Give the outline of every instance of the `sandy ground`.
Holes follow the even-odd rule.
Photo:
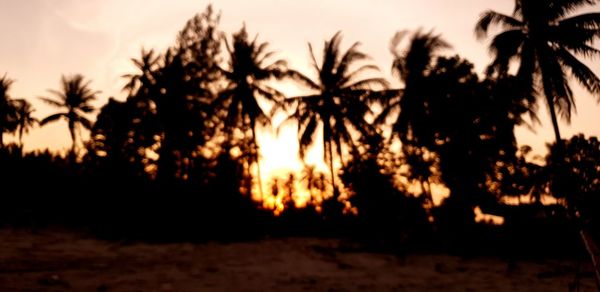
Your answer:
[[[0,230],[0,291],[274,291],[297,291],[301,290],[334,291],[569,291],[569,284],[574,280],[576,263],[568,261],[556,261],[520,262],[514,271],[508,273],[506,261],[490,258],[462,259],[458,257],[443,255],[410,255],[403,257],[354,251],[342,247],[347,245],[338,240],[301,238],[269,239],[253,242],[192,244],[188,243],[172,244],[117,243],[101,241],[73,233],[44,231],[35,235],[25,231]],[[581,282],[580,291],[596,291],[593,279],[586,276]]]

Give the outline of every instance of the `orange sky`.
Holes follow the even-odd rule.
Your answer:
[[[57,88],[61,74],[81,73],[93,81],[91,87],[102,91],[101,98],[95,103],[99,107],[104,104],[110,95],[122,100],[126,96],[120,92],[123,82],[120,76],[133,70],[129,58],[139,56],[140,47],[163,49],[172,44],[176,34],[190,17],[203,10],[210,2],[195,0],[166,1],[162,0],[36,0],[20,1],[0,0],[0,34],[3,38],[0,47],[0,74],[7,72],[9,77],[16,80],[10,93],[14,97],[24,97],[31,101],[37,109],[35,116],[42,118],[51,112],[49,108],[37,100],[37,96],[46,95],[47,88]],[[388,79],[393,80],[389,72],[392,58],[388,50],[389,40],[398,29],[433,28],[455,47],[448,54],[457,53],[475,63],[477,72],[482,72],[489,59],[485,43],[475,40],[473,28],[479,14],[487,8],[510,13],[513,5],[512,0],[433,0],[421,1],[387,0],[354,1],[336,0],[308,0],[302,1],[264,0],[242,1],[225,0],[213,2],[214,8],[223,12],[221,28],[228,33],[238,30],[244,21],[250,33],[259,33],[259,40],[271,42],[271,50],[279,52],[279,57],[287,59],[292,67],[308,72],[307,42],[311,42],[318,48],[339,29],[343,31],[345,48],[355,41],[363,43],[362,50],[370,55]],[[299,165],[291,159],[296,157],[295,134],[285,131],[279,139],[267,134],[261,137],[264,153],[264,167],[267,174],[282,168],[295,168]],[[570,127],[561,123],[563,138],[577,133],[600,136],[599,118],[600,110],[595,98],[585,94],[577,85],[575,89],[578,111]],[[66,124],[56,123],[33,131],[25,140],[26,149],[50,148],[54,150],[67,148],[70,144]],[[518,142],[532,145],[537,152],[545,152],[544,144],[553,140],[552,128],[545,111],[545,105],[541,105],[540,117],[543,125],[536,127],[536,135],[526,129],[517,129]],[[587,62],[596,73],[600,74],[599,62]]]

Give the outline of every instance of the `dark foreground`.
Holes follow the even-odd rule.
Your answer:
[[[266,239],[254,242],[190,244],[192,243],[160,244],[106,242],[72,232],[56,231],[43,231],[36,234],[19,230],[0,230],[0,291],[219,291],[223,290],[260,291],[282,290],[287,291],[311,290],[356,291],[568,291],[576,275],[577,264],[576,260],[550,260],[520,261],[510,270],[504,260],[482,257],[467,259],[446,255],[417,255],[397,256],[388,254],[363,252],[355,245],[340,240],[303,238]],[[581,265],[583,278],[580,282],[580,291],[596,291],[593,279],[584,272],[589,269],[588,263]]]

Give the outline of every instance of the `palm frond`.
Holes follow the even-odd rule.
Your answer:
[[[600,102],[600,79],[596,76],[594,72],[569,52],[564,49],[560,50],[558,55],[563,65],[570,69],[572,76],[583,86],[591,93],[595,95]]]
[[[313,67],[316,73],[321,71],[319,64],[316,59],[312,45],[309,43],[308,42],[309,53]]]
[[[511,16],[500,13],[490,10],[489,10],[482,13],[475,27],[475,33],[477,38],[480,39],[486,38],[490,27],[494,25],[498,25],[506,29],[517,29],[523,27],[523,22]]]
[[[559,60],[555,59],[553,60],[545,60],[541,61],[542,77],[542,81],[544,88],[544,92],[547,98],[551,99],[557,112],[566,122],[570,123],[572,110],[575,110],[575,106],[573,98],[573,94],[564,71]]]
[[[360,77],[360,75],[364,74],[370,72],[368,71],[380,72],[380,71],[379,67],[373,64],[368,64],[362,66],[355,70],[351,72],[346,74],[340,78],[338,84],[342,87],[348,87],[354,85],[350,82]]]
[[[48,123],[56,121],[62,117],[67,117],[67,114],[65,113],[58,113],[49,116],[45,118],[40,121],[40,125],[42,126]]]
[[[52,106],[59,108],[64,107],[65,105],[65,104],[55,100],[51,98],[45,97],[37,97],[45,103]]]
[[[300,139],[299,140],[300,157],[303,158],[305,157],[306,150],[309,146],[313,145],[314,140],[315,142],[317,132],[316,131],[318,124],[316,117],[312,117],[308,122],[299,132]]]
[[[600,13],[596,12],[594,13],[590,13],[582,14],[563,19],[559,21],[558,26],[561,27],[572,27],[588,29],[600,29]]]
[[[585,6],[598,4],[598,0],[549,0],[550,3],[543,5],[547,5],[547,9],[550,11],[549,16],[551,20],[556,20],[562,18],[571,13],[576,11]]]
[[[368,55],[357,50],[360,45],[360,42],[355,42],[346,52],[341,58],[338,65],[336,67],[336,75],[339,77],[337,78],[347,75],[349,69],[349,65],[353,63],[367,59],[369,59]]]
[[[490,53],[495,57],[490,67],[492,69],[487,71],[494,71],[502,74],[507,72],[509,64],[513,59],[518,58],[522,46],[525,40],[525,37],[521,30],[507,30],[495,36],[491,42],[489,47]]]
[[[87,118],[81,115],[79,116],[78,117],[78,121],[84,128],[89,130],[93,128],[92,127],[93,123]]]
[[[390,83],[386,80],[378,77],[373,77],[375,78],[369,78],[360,80],[349,84],[345,84],[344,87],[347,88],[354,90],[363,89],[372,89],[375,87],[379,87],[382,89],[388,88],[389,84]]]
[[[289,69],[284,72],[285,76],[307,87],[312,90],[318,90],[320,89],[320,85],[318,84],[310,78],[298,71],[290,69]]]

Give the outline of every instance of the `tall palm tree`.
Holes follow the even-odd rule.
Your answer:
[[[338,156],[343,164],[343,144],[355,148],[352,134],[357,133],[367,135],[375,131],[365,119],[365,115],[371,112],[366,100],[369,92],[374,86],[385,88],[389,85],[382,77],[372,77],[362,78],[362,74],[380,70],[375,65],[367,64],[356,68],[355,63],[370,59],[367,55],[358,50],[360,43],[356,42],[346,51],[342,52],[340,46],[342,38],[341,32],[337,32],[330,40],[325,42],[322,63],[317,62],[312,45],[308,43],[313,68],[318,77],[314,80],[299,74],[297,76],[306,86],[317,93],[312,95],[290,98],[287,103],[296,103],[295,112],[289,117],[297,121],[301,158],[303,158],[308,147],[313,145],[317,135],[321,135],[323,140],[324,159],[329,164],[334,196],[337,192],[335,185],[335,178],[334,155]],[[321,128],[321,133],[316,132]]]
[[[15,101],[17,112],[17,129],[16,129],[20,146],[23,147],[23,141],[22,143],[23,134],[27,134],[31,128],[35,126],[39,122],[36,118],[31,115],[35,110],[31,104],[27,100],[23,99],[19,99]]]
[[[15,127],[16,111],[13,102],[8,93],[9,90],[14,81],[8,78],[5,74],[0,80],[0,148],[4,148],[3,137],[3,132],[10,132],[14,131]]]
[[[391,41],[390,50],[394,57],[392,70],[405,85],[403,92],[388,104],[378,118],[379,121],[385,121],[392,113],[401,110],[393,125],[393,134],[398,135],[403,143],[428,144],[422,139],[431,137],[427,127],[431,124],[427,120],[427,91],[430,86],[427,81],[429,70],[433,67],[436,56],[442,50],[451,47],[440,35],[435,35],[432,31],[424,33],[420,29],[412,33],[405,31],[397,32]],[[404,50],[399,48],[405,37],[409,37],[408,44]]]
[[[250,165],[255,162],[257,166],[257,177],[260,191],[262,194],[262,185],[260,171],[259,151],[256,136],[256,129],[258,125],[266,125],[270,123],[270,114],[264,111],[260,104],[261,99],[271,103],[278,102],[283,98],[283,94],[267,84],[270,80],[283,78],[286,64],[284,60],[270,60],[274,53],[267,51],[268,43],[259,43],[256,37],[252,40],[248,39],[248,34],[244,25],[240,31],[234,34],[231,45],[225,41],[229,57],[229,68],[220,68],[227,82],[227,86],[213,102],[217,109],[226,111],[225,125],[225,133],[230,134],[234,129],[239,128],[245,133],[250,130],[250,137],[244,137],[250,139]]]
[[[600,13],[589,13],[572,16],[574,11],[600,2],[595,0],[515,0],[515,8],[511,16],[490,10],[483,13],[476,26],[476,34],[481,39],[485,38],[491,26],[498,26],[505,30],[493,37],[489,47],[494,59],[489,68],[489,74],[507,74],[511,60],[520,60],[518,75],[519,79],[527,81],[533,93],[536,85],[540,83],[549,110],[557,143],[562,145],[557,116],[559,113],[568,123],[575,107],[574,96],[568,82],[567,72],[587,90],[600,100],[600,79],[576,57],[600,57],[600,51],[591,45],[600,35]]]
[[[40,97],[40,99],[51,106],[61,110],[60,112],[51,115],[43,119],[39,124],[42,126],[48,123],[57,121],[63,118],[67,121],[72,141],[71,153],[75,155],[76,147],[76,136],[80,125],[87,129],[91,129],[92,123],[85,115],[93,112],[94,108],[90,103],[95,100],[99,91],[94,91],[90,89],[89,85],[91,81],[85,82],[82,75],[77,74],[73,76],[67,77],[63,75],[61,79],[61,90],[47,90],[54,95],[54,98],[44,97]]]

